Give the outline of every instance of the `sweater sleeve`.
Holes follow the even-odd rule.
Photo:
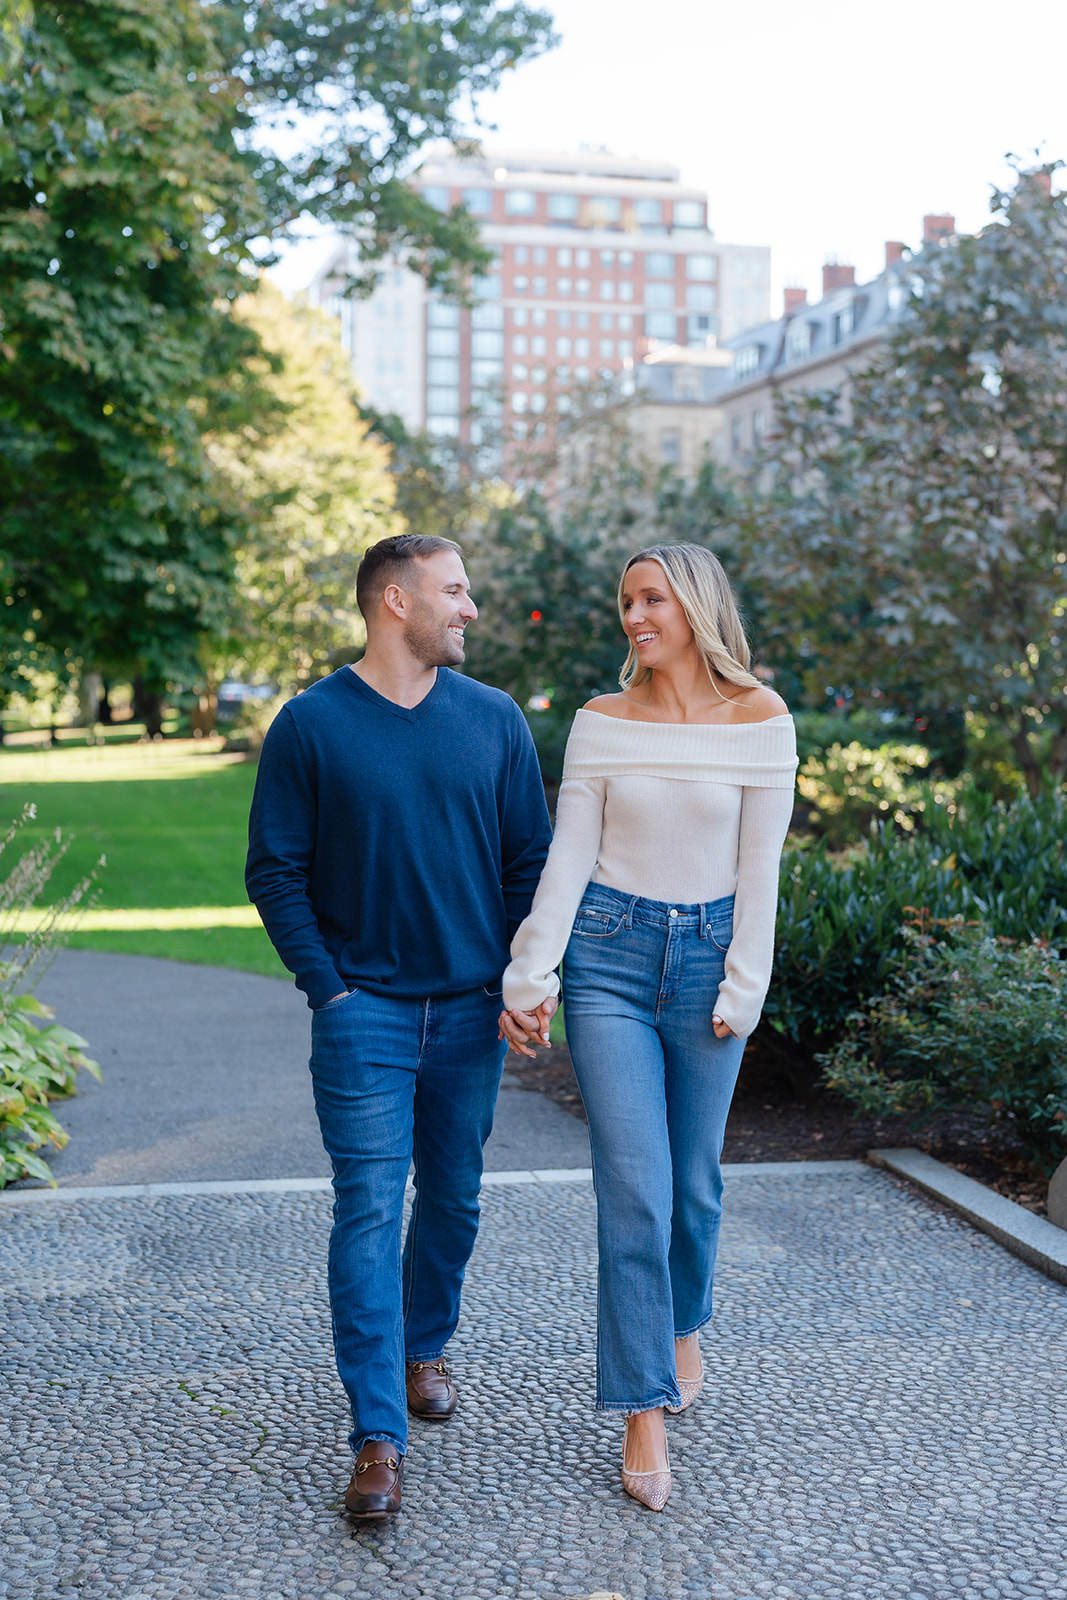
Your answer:
[[[738,870],[732,939],[725,960],[725,976],[714,1008],[739,1038],[747,1037],[758,1024],[772,969],[781,853],[793,810],[793,789],[744,787],[742,795],[738,853]]]
[[[246,887],[275,949],[314,1009],[346,989],[322,936],[310,899],[309,880],[317,837],[315,779],[290,712],[284,707],[269,729],[261,751],[249,823],[249,848],[246,867]]]
[[[565,778],[559,792],[555,833],[530,912],[511,942],[511,961],[503,977],[503,1002],[508,1009],[530,1010],[560,991],[556,969],[564,953],[579,903],[595,867],[600,844],[606,784],[605,778]]]

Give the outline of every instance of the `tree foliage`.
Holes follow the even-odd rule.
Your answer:
[[[794,662],[816,699],[822,684],[847,684],[861,700],[944,716],[972,711],[1004,731],[1031,790],[1067,774],[1067,504],[1067,197],[1053,189],[1054,165],[993,196],[994,221],[976,235],[924,252],[913,267],[908,311],[871,369],[852,379],[847,395],[794,393],[783,398],[768,460],[773,486],[755,501],[748,529],[748,570],[770,601],[776,658]]]
[[[237,316],[255,331],[268,355],[261,361],[262,379],[276,403],[271,411],[207,442],[211,460],[242,497],[248,531],[236,553],[237,592],[232,630],[215,644],[217,672],[271,680],[286,694],[295,693],[353,649],[364,635],[354,598],[356,572],[365,546],[400,529],[387,448],[372,435],[353,398],[350,368],[333,328],[321,313],[292,305],[266,283],[236,306]]]

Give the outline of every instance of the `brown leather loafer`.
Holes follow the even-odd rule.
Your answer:
[[[447,1371],[444,1359],[432,1363],[420,1362],[406,1362],[405,1367],[407,1404],[412,1414],[427,1420],[447,1420],[455,1411],[458,1401],[457,1391]]]
[[[394,1515],[401,1510],[401,1492],[404,1458],[398,1455],[393,1445],[380,1441],[368,1441],[360,1451],[344,1500],[346,1509],[355,1516],[370,1519],[379,1519]]]

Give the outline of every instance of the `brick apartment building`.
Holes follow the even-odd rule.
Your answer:
[[[398,412],[410,426],[477,444],[505,424],[517,435],[571,387],[613,375],[627,382],[637,364],[652,352],[676,345],[704,351],[769,314],[769,248],[721,243],[707,227],[707,195],[680,183],[676,167],[589,150],[573,154],[488,149],[469,159],[446,149],[430,154],[414,179],[426,199],[444,211],[461,202],[479,221],[483,242],[494,252],[493,270],[476,285],[476,303],[470,311],[428,293],[419,275],[387,265],[372,297],[361,302],[340,298],[352,244],[344,239],[308,288],[309,300],[340,316],[343,341],[366,398],[377,407]]]

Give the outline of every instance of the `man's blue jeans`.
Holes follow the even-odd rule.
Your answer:
[[[477,1233],[483,1146],[491,1130],[505,1047],[496,1037],[501,995],[482,990],[436,998],[408,999],[355,990],[313,1012],[311,1070],[322,1139],[333,1166],[334,1222],[329,1245],[328,1280],[337,1368],[353,1410],[352,1449],[357,1453],[368,1439],[388,1441],[404,1454],[407,1438],[404,1360],[439,1360],[458,1322],[462,1281]],[[412,1158],[415,1166],[415,1196],[403,1250],[400,1237],[405,1186]]]
[[[599,1246],[597,1408],[629,1412],[679,1404],[673,1339],[695,1332],[711,1318],[713,1279],[721,1212],[722,1182],[719,1164],[725,1127],[745,1040],[715,1038],[711,1020],[732,932],[733,896],[705,904],[665,904],[590,884],[581,902],[563,964],[567,1038],[588,1117],[598,1212]]]

